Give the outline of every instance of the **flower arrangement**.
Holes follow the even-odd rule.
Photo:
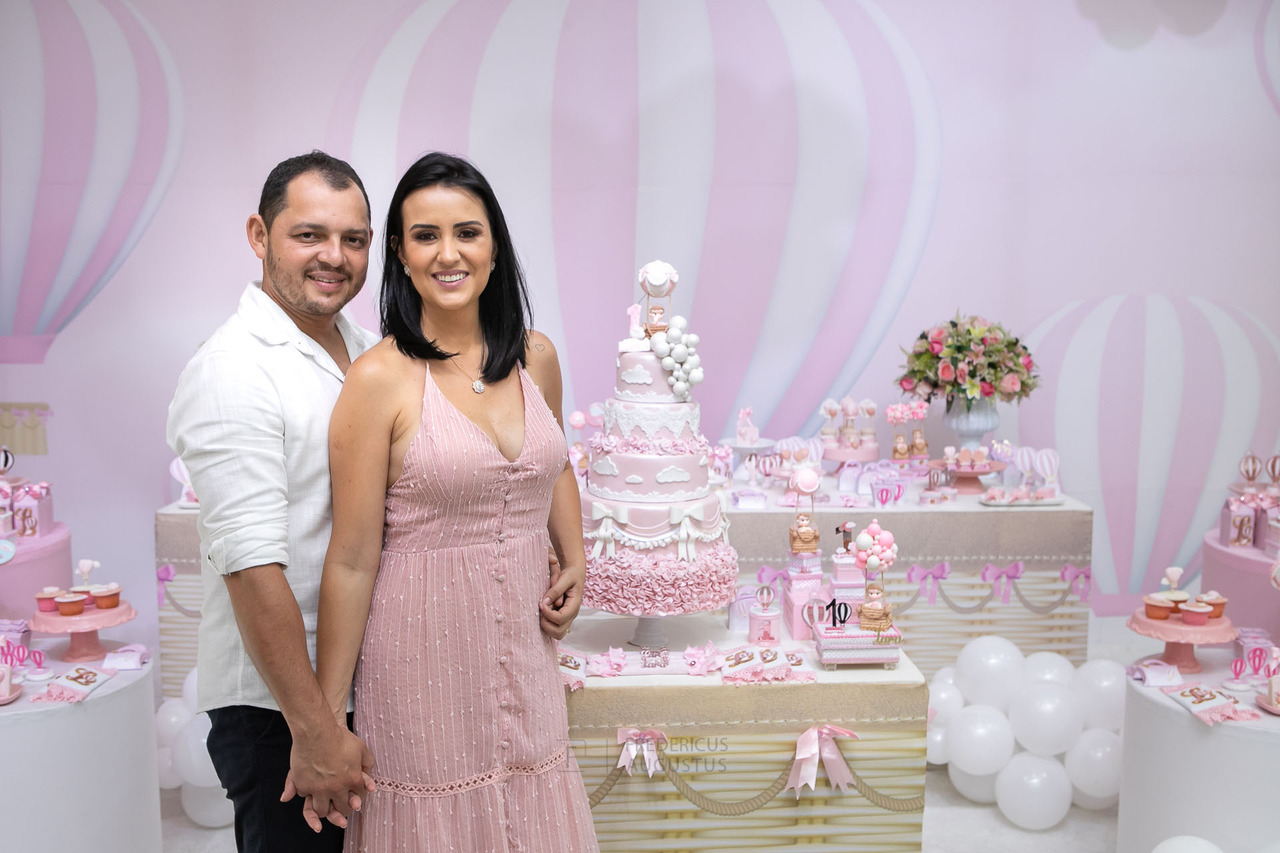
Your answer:
[[[907,354],[905,372],[896,380],[904,394],[914,394],[929,403],[935,395],[944,396],[948,413],[957,400],[963,400],[967,412],[977,400],[995,397],[1009,403],[1027,397],[1040,381],[1031,354],[1018,338],[1010,335],[1002,326],[977,315],[964,317],[957,314],[953,320],[927,329],[920,334]]]
[[[887,422],[891,425],[898,426],[903,425],[909,421],[927,419],[928,405],[926,401],[920,399],[907,403],[892,404],[886,407],[885,413]]]

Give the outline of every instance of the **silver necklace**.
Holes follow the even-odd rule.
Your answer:
[[[482,394],[487,389],[481,378],[483,374],[482,375],[483,358],[481,364],[481,370],[472,383],[471,387],[475,394]],[[449,359],[464,377],[471,378],[457,363],[454,356],[449,356]]]

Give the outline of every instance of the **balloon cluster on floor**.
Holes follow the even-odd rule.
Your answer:
[[[1120,788],[1121,740],[1126,673],[1122,664],[1107,660],[1090,660],[1077,669],[1062,655],[1045,651],[1025,657],[1013,642],[991,634],[971,640],[961,651],[954,666],[941,669],[930,682],[927,762],[946,766],[953,785],[963,796],[977,803],[995,803],[1006,818],[1021,829],[1045,830],[1063,821],[1073,803],[1086,809],[1103,809],[1116,805]]]
[[[196,672],[194,668],[185,678],[181,698],[171,698],[164,701],[156,711],[159,782],[161,789],[181,788],[181,800],[184,811],[191,820],[201,826],[212,828],[224,827],[233,823],[233,808],[216,774],[205,743],[211,726],[207,713],[197,713],[196,692]]]

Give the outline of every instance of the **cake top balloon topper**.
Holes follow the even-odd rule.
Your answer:
[[[1246,482],[1250,483],[1254,483],[1262,473],[1263,468],[1261,459],[1251,452],[1241,459],[1238,468],[1239,472]]]
[[[646,336],[649,337],[668,330],[669,298],[678,281],[678,274],[672,266],[659,260],[650,262],[641,268],[638,275],[639,284],[645,295],[644,318],[643,328]],[[653,299],[666,299],[666,305],[652,304]]]
[[[0,446],[0,476],[4,476],[12,468],[16,461],[16,457],[7,446]]]

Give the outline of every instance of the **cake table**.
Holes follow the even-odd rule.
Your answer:
[[[1280,810],[1275,808],[1276,792],[1280,790],[1280,718],[1263,713],[1254,721],[1227,721],[1208,727],[1158,688],[1143,686],[1135,680],[1127,681],[1123,732],[1122,783],[1119,801],[1117,851],[1147,853],[1167,837],[1189,835],[1204,838],[1225,851],[1260,851],[1280,837]],[[1217,688],[1229,675],[1230,649],[1201,649],[1204,671],[1187,681],[1197,681],[1209,688]],[[1253,695],[1236,694],[1243,705],[1254,708]]]
[[[1203,563],[1201,586],[1203,590],[1216,590],[1229,599],[1229,608],[1239,625],[1267,629],[1273,637],[1280,638],[1280,590],[1273,586],[1270,579],[1271,568],[1278,560],[1257,547],[1232,547],[1221,544],[1218,525],[1204,535],[1202,554]]]
[[[107,651],[98,638],[98,630],[115,627],[133,620],[138,614],[127,601],[121,600],[117,607],[106,609],[87,607],[83,613],[73,616],[63,616],[57,613],[36,612],[29,623],[33,631],[51,634],[69,634],[70,642],[60,659],[69,663],[94,661],[104,658]]]
[[[1238,632],[1227,616],[1209,620],[1205,626],[1186,625],[1177,612],[1165,620],[1155,620],[1146,616],[1143,608],[1139,608],[1127,620],[1127,627],[1139,634],[1165,642],[1165,651],[1159,658],[1170,665],[1176,666],[1183,675],[1202,672],[1202,666],[1195,656],[1195,645],[1227,643],[1236,639]]]

